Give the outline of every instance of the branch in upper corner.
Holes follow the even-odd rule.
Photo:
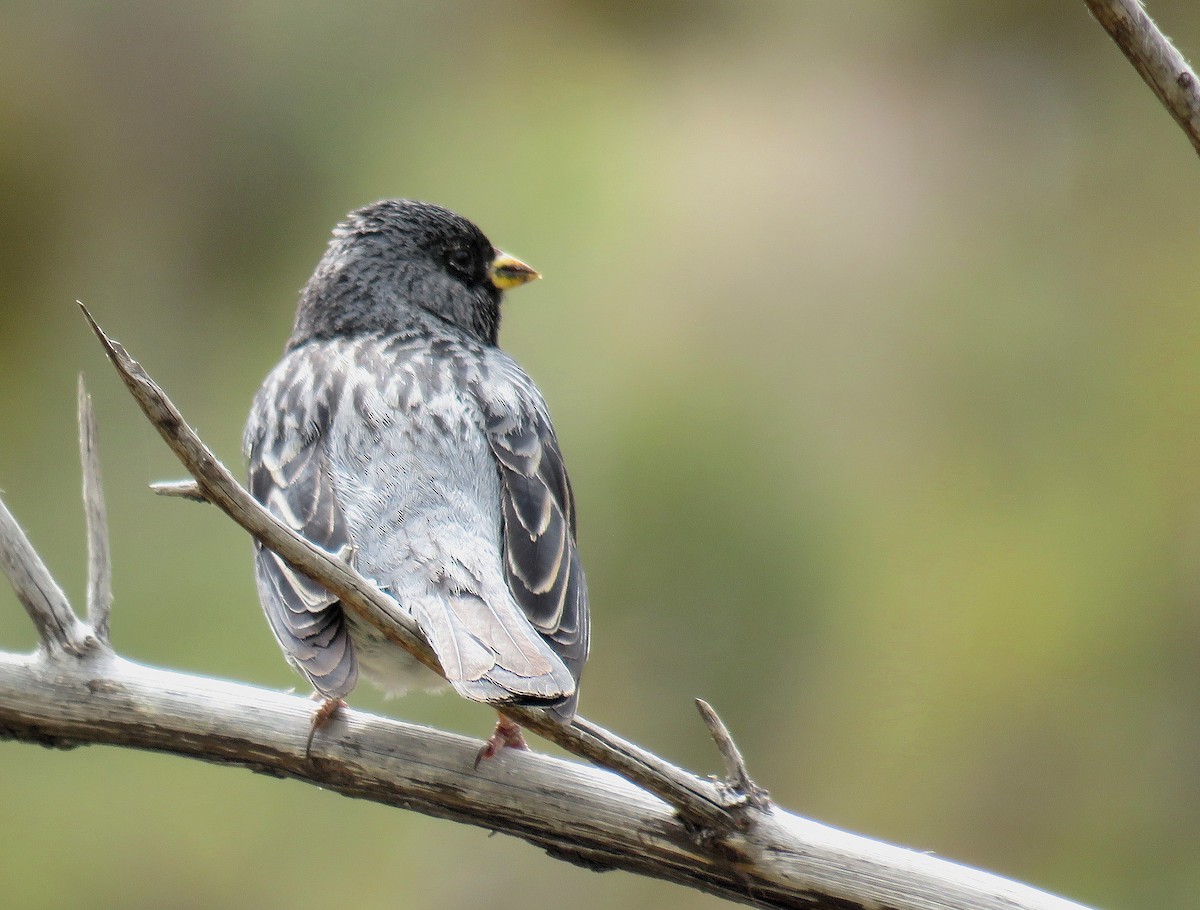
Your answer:
[[[1196,151],[1200,154],[1200,87],[1196,75],[1183,56],[1157,27],[1137,0],[1084,0],[1087,6],[1183,130]]]
[[[82,372],[78,381],[78,415],[82,477],[82,492],[87,534],[88,565],[87,610],[88,620],[96,637],[102,641],[108,641],[112,599],[112,569],[105,501],[102,487],[95,416]]]

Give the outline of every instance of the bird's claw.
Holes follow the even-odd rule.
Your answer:
[[[478,752],[474,764],[476,770],[483,761],[494,757],[504,748],[527,750],[528,746],[523,736],[520,726],[507,718],[501,715],[493,733]]]
[[[311,749],[315,735],[320,728],[326,726],[340,709],[346,707],[345,701],[340,698],[325,698],[318,693],[314,693],[312,698],[323,700],[313,716],[310,725],[310,730],[306,741],[305,752],[305,759],[311,759]]]

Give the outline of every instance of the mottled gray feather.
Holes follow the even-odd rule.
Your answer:
[[[485,378],[472,386],[484,415],[488,442],[501,468],[506,580],[516,599],[535,628],[544,637],[578,683],[589,648],[589,624],[587,591],[575,538],[576,533],[574,499],[562,457],[542,396],[522,369],[504,353],[493,348],[487,352]],[[565,719],[573,714],[577,695],[552,709]]]
[[[588,644],[588,598],[576,546],[573,495],[544,402],[527,375],[496,346],[502,293],[493,271],[500,255],[476,225],[438,206],[407,200],[382,200],[351,213],[339,226],[301,297],[286,355],[259,391],[245,436],[252,493],[276,515],[322,548],[348,554],[358,569],[393,597],[397,610],[414,619],[440,658],[450,683],[466,697],[498,703],[542,703],[564,722],[572,716]],[[344,612],[337,600],[265,550],[256,559],[260,594],[272,628],[289,657],[325,695],[343,695],[352,688],[359,672],[393,693],[434,678],[376,628],[375,620]]]
[[[326,431],[329,410],[327,401],[313,397],[312,363],[286,362],[269,377],[257,396],[245,433],[250,492],[278,518],[320,547],[336,553],[349,544],[350,538],[332,487]],[[255,541],[256,581],[269,625],[287,656],[325,697],[343,697],[354,688],[359,672],[340,604],[332,595]]]
[[[416,621],[439,656],[451,684],[466,697],[497,703],[519,701],[551,704],[562,717],[573,711],[578,673],[586,653],[586,598],[574,544],[571,494],[541,398],[518,367],[499,352],[446,334],[431,324],[411,333],[313,341],[290,352],[265,384],[247,432],[253,495],[319,545],[334,551],[349,545],[356,567],[388,593]],[[411,658],[371,637],[359,622],[344,622],[337,601],[265,551],[259,554],[260,593],[280,643],[321,692],[330,694],[330,679],[353,685],[356,649],[362,672],[391,692],[413,684]]]

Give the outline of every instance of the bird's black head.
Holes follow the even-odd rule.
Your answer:
[[[533,269],[496,249],[475,224],[439,206],[407,200],[384,200],[353,211],[335,229],[329,248],[302,293],[289,350],[313,338],[329,338],[399,330],[411,324],[414,310],[421,309],[463,330],[485,344],[496,344],[502,291],[539,277]]]

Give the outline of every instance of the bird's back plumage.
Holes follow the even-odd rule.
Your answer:
[[[525,371],[478,332],[423,307],[383,281],[373,290],[360,269],[339,283],[336,257],[347,260],[337,236],[313,281],[327,268],[333,308],[343,294],[370,319],[338,323],[338,330],[293,337],[289,352],[263,383],[252,410],[245,437],[252,494],[289,525],[330,552],[340,553],[396,600],[399,609],[414,619],[438,655],[448,679],[463,696],[498,704],[517,702],[544,704],[563,720],[572,716],[588,644],[588,599],[575,542],[574,499],[544,401]],[[259,593],[270,624],[285,653],[325,697],[342,697],[352,689],[360,671],[386,689],[399,690],[421,677],[411,658],[270,551],[259,547],[255,556]],[[416,275],[413,286],[438,286],[441,276]]]

